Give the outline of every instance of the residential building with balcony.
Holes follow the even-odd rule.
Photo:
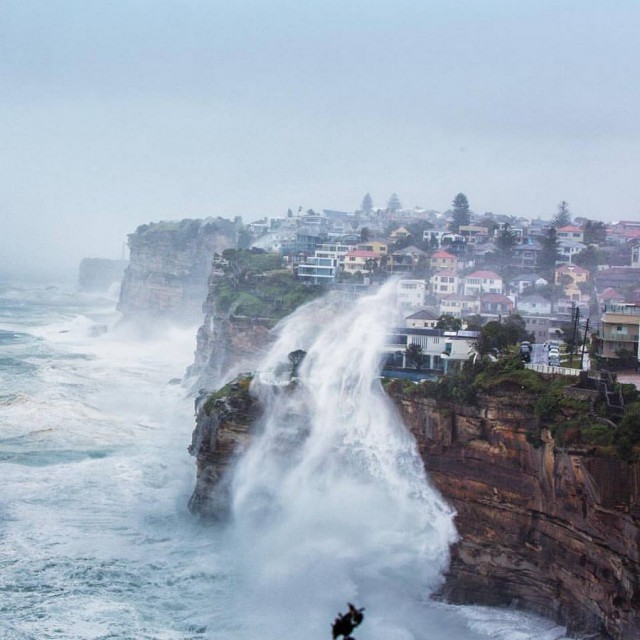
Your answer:
[[[463,318],[469,315],[480,314],[480,301],[478,297],[458,294],[449,294],[441,298],[440,302],[439,311],[440,315],[448,315],[459,318]]]
[[[607,358],[617,358],[622,351],[633,353],[640,361],[639,345],[640,323],[640,305],[634,304],[613,304],[604,306],[601,318],[601,327],[598,338],[598,355]]]
[[[398,281],[396,292],[398,307],[403,310],[419,308],[423,307],[425,303],[425,296],[428,290],[427,282],[424,280],[403,279]]]
[[[572,225],[568,225],[557,229],[557,238],[561,241],[566,240],[573,241],[581,243],[584,241],[584,232],[582,228]]]
[[[479,270],[470,274],[463,279],[463,291],[464,295],[471,296],[477,295],[481,293],[497,293],[501,294],[503,291],[503,281],[501,277],[493,271],[483,270]]]
[[[441,270],[445,269],[450,270],[455,270],[457,266],[457,257],[453,254],[443,250],[439,250],[432,254],[430,261],[430,267],[435,270]]]
[[[461,280],[456,271],[452,270],[443,270],[435,273],[430,279],[431,291],[433,294],[439,297],[446,295],[458,293]]]

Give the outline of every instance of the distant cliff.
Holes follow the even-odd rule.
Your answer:
[[[429,386],[406,386],[398,381],[386,387],[415,437],[432,482],[457,511],[455,523],[461,539],[456,545],[443,593],[450,602],[507,605],[514,603],[566,624],[572,632],[599,639],[634,640],[640,637],[640,463],[623,461],[612,447],[584,443],[590,430],[598,431],[586,409],[594,399],[580,389],[557,397],[558,385],[548,387],[542,378],[536,388],[525,388],[517,375],[496,377],[482,388],[461,390],[465,402],[431,398]],[[192,511],[208,517],[224,517],[228,509],[228,481],[232,460],[248,446],[259,407],[250,393],[248,378],[242,378],[199,400],[197,422],[189,451],[197,458],[197,483],[189,505]],[[553,412],[548,408],[552,397],[559,401]],[[449,388],[448,395],[456,397],[456,391]]]
[[[201,316],[202,304],[207,294],[207,283],[213,254],[236,246],[237,224],[221,218],[209,218],[202,220],[185,219],[179,222],[160,222],[140,226],[128,238],[130,253],[130,263],[124,274],[118,307],[125,317],[148,316],[189,319],[193,320]]]
[[[126,260],[117,260],[97,258],[85,258],[80,262],[78,283],[81,291],[92,292],[106,292],[115,283],[121,283],[124,272],[128,264]]]

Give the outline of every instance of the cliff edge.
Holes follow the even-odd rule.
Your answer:
[[[202,220],[185,219],[179,222],[160,222],[140,226],[128,238],[130,253],[130,261],[123,278],[118,306],[125,319],[144,316],[162,317],[193,320],[200,316],[203,302],[207,294],[207,282],[214,253],[236,246],[237,224],[221,218],[209,218]]]
[[[457,511],[455,522],[461,540],[455,545],[442,596],[452,602],[491,605],[518,605],[567,625],[571,633],[588,638],[631,640],[640,637],[640,504],[640,463],[621,458],[613,447],[584,442],[594,424],[589,412],[594,396],[577,389],[559,401],[554,413],[545,408],[549,393],[557,394],[566,381],[540,381],[554,385],[545,391],[520,384],[525,375],[494,377],[492,384],[462,390],[462,399],[447,389],[448,399],[429,397],[434,388],[394,381],[386,389],[414,435],[431,480]],[[227,484],[233,458],[248,446],[259,407],[249,392],[249,378],[244,378],[199,401],[197,425],[189,451],[197,458],[197,484],[189,505],[192,511],[208,517],[224,517],[228,510]]]

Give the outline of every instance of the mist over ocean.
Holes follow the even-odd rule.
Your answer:
[[[237,523],[227,528],[206,524],[193,517],[185,508],[194,483],[194,462],[187,452],[193,425],[193,399],[183,386],[168,381],[181,377],[193,358],[196,327],[153,327],[144,332],[118,324],[117,287],[104,297],[77,293],[73,285],[0,282],[0,637],[7,640],[84,639],[221,639],[330,638],[330,622],[349,599],[367,608],[365,622],[353,634],[360,640],[560,640],[564,631],[550,622],[512,610],[450,606],[429,601],[423,588],[434,585],[452,533],[447,513],[420,474],[393,475],[385,457],[393,447],[374,449],[395,432],[398,450],[411,451],[400,425],[387,429],[393,417],[380,397],[367,409],[357,404],[339,415],[346,422],[326,441],[310,440],[285,473],[270,456],[270,444],[282,436],[282,415],[274,405],[262,440],[241,463],[236,488]],[[376,482],[364,485],[321,456],[352,428],[360,461],[380,466]],[[342,350],[356,363],[363,354],[354,351],[347,331],[318,336],[301,376],[331,375],[332,362],[322,355],[330,348]],[[331,510],[319,512],[306,499],[337,480],[358,510],[355,523],[363,530],[381,532],[381,536],[361,535],[344,514],[332,521]],[[290,499],[275,514],[253,509],[264,488]],[[386,529],[381,509],[390,509],[389,495],[399,495],[404,503],[397,513],[403,525]],[[405,581],[414,554],[432,561]],[[431,535],[410,549],[407,533],[431,530]],[[382,422],[380,432],[368,434],[372,409]],[[312,429],[337,423],[314,415]],[[421,507],[432,505],[434,517],[426,523]],[[318,408],[331,388],[319,384]],[[357,399],[358,371],[348,373]],[[336,358],[335,366],[347,370],[346,361]],[[297,325],[287,325],[288,337]]]

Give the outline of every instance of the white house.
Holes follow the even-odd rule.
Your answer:
[[[484,270],[480,270],[472,273],[465,277],[463,281],[463,295],[472,296],[482,293],[503,293],[503,280],[499,275],[492,271]]]
[[[431,291],[433,294],[439,297],[450,294],[457,293],[460,286],[460,279],[456,271],[450,269],[436,272],[430,279]]]
[[[427,282],[425,280],[401,279],[397,285],[397,301],[399,309],[411,309],[424,307],[425,301],[425,296],[428,290]]]
[[[532,295],[519,297],[517,301],[517,306],[518,312],[535,315],[547,315],[551,314],[552,308],[552,303],[541,295],[534,294]]]

